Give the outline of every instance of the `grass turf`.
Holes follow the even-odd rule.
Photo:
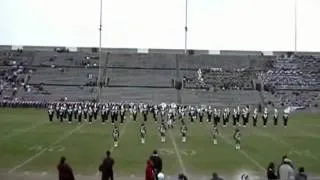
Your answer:
[[[275,127],[270,124],[268,128],[259,127],[255,128],[251,127],[241,128],[242,136],[241,151],[235,150],[232,138],[233,127],[219,128],[223,137],[219,138],[218,145],[213,145],[207,123],[201,123],[188,124],[189,131],[188,141],[182,144],[179,130],[180,124],[172,131],[172,135],[177,145],[175,149],[168,132],[166,143],[161,143],[157,130],[158,124],[154,123],[152,117],[147,123],[147,133],[146,144],[141,146],[139,136],[139,122],[133,122],[128,116],[126,123],[120,126],[120,140],[118,148],[113,149],[112,155],[116,161],[115,168],[117,174],[126,175],[143,175],[146,161],[153,149],[158,149],[164,162],[164,171],[168,174],[176,174],[182,171],[183,165],[188,173],[199,174],[209,174],[213,171],[224,173],[236,172],[241,169],[245,169],[262,172],[270,161],[279,162],[282,155],[287,154],[299,166],[304,166],[307,171],[319,175],[320,159],[320,135],[319,114],[301,113],[289,117],[289,127],[285,129],[281,126]],[[46,110],[32,109],[0,109],[0,169],[19,171],[54,172],[60,156],[64,155],[77,174],[91,175],[95,174],[106,150],[111,149],[113,141],[111,134],[112,130],[111,124],[102,125],[100,120],[92,125],[84,123],[84,125],[61,123],[57,122],[49,123]],[[180,154],[182,162],[177,160]]]

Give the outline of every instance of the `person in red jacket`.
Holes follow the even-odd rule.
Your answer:
[[[155,179],[154,174],[153,167],[154,169],[153,164],[151,160],[148,160],[147,163],[147,165],[145,173],[145,180],[153,180]]]
[[[66,160],[66,158],[65,157],[61,157],[60,162],[57,167],[59,174],[59,180],[75,180],[75,178],[71,167],[65,162]]]

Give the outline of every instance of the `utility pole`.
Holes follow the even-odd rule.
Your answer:
[[[102,60],[102,6],[103,8],[102,4],[102,0],[100,0],[100,17],[99,34],[99,68],[97,84],[97,90],[98,94],[97,101],[100,102],[101,94],[101,88],[103,87],[100,87],[101,83],[101,76]]]

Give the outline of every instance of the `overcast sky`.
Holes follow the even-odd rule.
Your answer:
[[[188,48],[197,49],[224,50],[294,50],[294,0],[188,0],[189,19]],[[75,46],[98,46],[99,34],[99,8],[100,0],[0,0],[0,44],[29,45],[52,45]],[[162,48],[173,48],[184,49],[184,42],[185,0],[103,0],[103,32],[102,43],[104,47]],[[320,0],[298,0],[298,51],[320,51]]]

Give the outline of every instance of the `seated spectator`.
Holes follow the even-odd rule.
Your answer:
[[[307,180],[307,175],[305,173],[304,167],[300,167],[299,170],[298,174],[296,175],[295,180]]]

